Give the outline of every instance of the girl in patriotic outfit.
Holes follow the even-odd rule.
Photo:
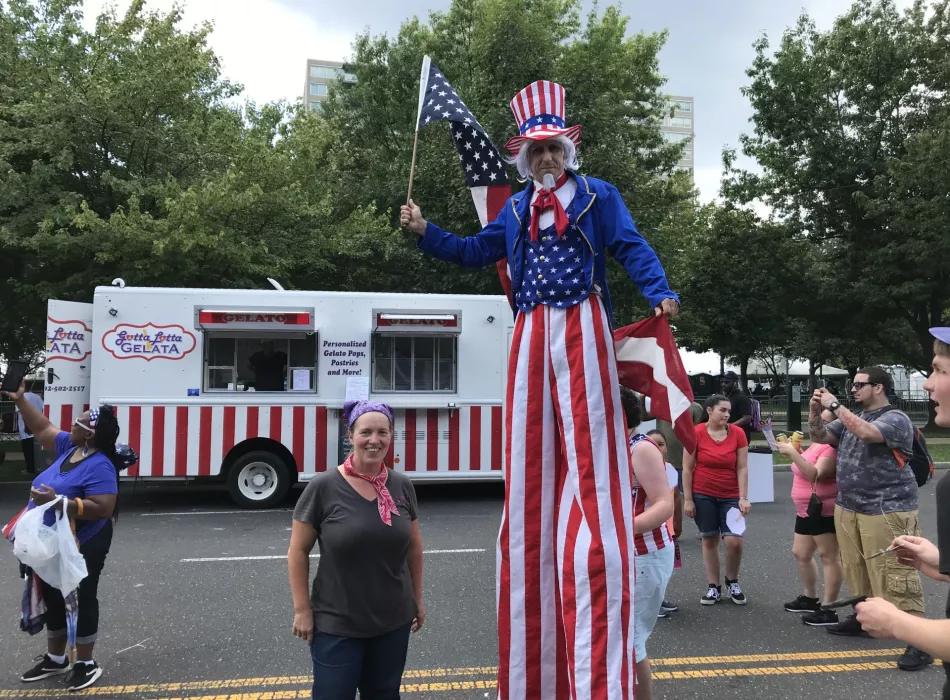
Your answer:
[[[638,700],[652,700],[651,668],[646,650],[646,643],[654,628],[674,566],[674,548],[667,522],[674,514],[674,500],[662,454],[656,443],[649,436],[636,432],[641,419],[640,402],[634,391],[621,387],[622,404],[630,436],[629,441],[633,474],[634,530],[635,568],[636,572],[635,593],[634,636]]]
[[[581,126],[564,127],[564,88],[548,81],[536,81],[510,102],[521,132],[506,144],[529,186],[511,197],[495,220],[474,237],[460,238],[425,220],[413,201],[401,209],[401,225],[419,235],[418,246],[433,257],[468,267],[485,267],[507,257],[516,310],[506,401],[505,502],[498,542],[497,587],[499,651],[498,694],[502,700],[629,699],[634,697],[633,597],[631,472],[615,362],[610,297],[606,281],[606,253],[620,261],[658,314],[675,315],[679,305],[656,255],[637,230],[615,186],[575,173]]]

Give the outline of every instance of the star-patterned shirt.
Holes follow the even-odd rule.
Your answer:
[[[585,243],[576,225],[576,214],[573,199],[566,208],[570,224],[563,238],[559,238],[553,225],[540,229],[537,243],[528,241],[522,286],[517,295],[516,302],[520,311],[527,312],[537,305],[542,304],[556,308],[567,308],[576,305],[588,297],[583,271],[582,253]],[[541,222],[545,221],[546,212],[541,218]],[[560,194],[561,187],[555,194]]]

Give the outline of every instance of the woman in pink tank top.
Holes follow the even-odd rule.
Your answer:
[[[778,451],[792,460],[793,481],[791,497],[796,509],[793,549],[803,587],[803,593],[784,606],[788,612],[803,613],[802,621],[809,626],[830,626],[838,623],[837,612],[821,610],[817,589],[818,572],[814,556],[817,551],[822,563],[824,583],[824,602],[829,603],[837,599],[842,581],[842,572],[834,521],[834,510],[837,493],[836,474],[836,449],[830,445],[814,443],[801,453],[790,443],[779,443]],[[824,411],[822,418],[827,423],[834,419],[830,412]]]

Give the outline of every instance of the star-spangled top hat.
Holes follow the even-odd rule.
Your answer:
[[[567,136],[576,146],[580,142],[581,126],[577,125],[565,128],[565,89],[560,85],[551,81],[539,80],[527,86],[512,99],[510,105],[519,128],[519,135],[509,139],[505,146],[513,155],[517,155],[525,142],[529,140],[541,140],[561,135]]]

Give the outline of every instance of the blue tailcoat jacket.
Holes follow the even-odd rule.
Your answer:
[[[575,223],[587,245],[583,248],[582,268],[588,294],[597,286],[601,291],[611,325],[613,325],[612,307],[606,281],[606,252],[622,264],[653,309],[665,299],[679,299],[670,289],[664,269],[654,251],[638,231],[617,189],[607,182],[569,172],[578,181],[574,204],[578,213]],[[495,220],[474,236],[460,237],[448,232],[429,222],[426,231],[417,241],[418,247],[435,258],[467,267],[480,268],[508,257],[513,292],[516,296],[523,283],[525,250],[530,212],[530,204],[534,189],[533,181],[525,190],[511,196]]]

